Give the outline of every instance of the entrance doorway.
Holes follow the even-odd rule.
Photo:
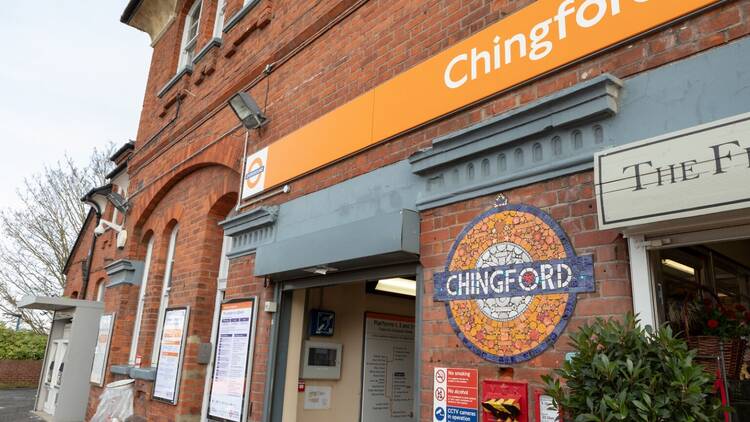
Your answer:
[[[288,294],[290,303],[287,314],[281,316],[289,321],[286,350],[279,351],[286,356],[278,365],[284,365],[283,410],[273,419],[288,422],[360,421],[365,422],[415,422],[416,393],[416,364],[417,354],[415,348],[416,281],[413,275],[393,278],[361,281],[296,289]]]
[[[697,362],[707,367],[725,370],[721,373],[727,380],[730,404],[736,411],[735,420],[750,420],[750,377],[746,361],[748,354],[739,341],[741,336],[748,336],[741,325],[750,324],[750,238],[734,240],[706,239],[702,242],[650,250],[649,256],[655,291],[656,312],[659,323],[667,323],[688,340],[691,347],[698,350]],[[699,336],[721,337],[724,344],[723,366],[719,358]]]

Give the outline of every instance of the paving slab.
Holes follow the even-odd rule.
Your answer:
[[[32,389],[14,389],[0,390],[0,422],[25,422],[29,421],[40,422],[44,420],[31,412],[35,400],[36,388]]]

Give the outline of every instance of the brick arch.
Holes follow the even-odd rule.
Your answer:
[[[227,166],[214,164],[201,164],[182,169],[159,185],[140,192],[133,204],[134,239],[140,240],[141,245],[131,244],[135,255],[145,256],[146,245],[151,237],[154,241],[144,309],[144,314],[139,341],[139,351],[146,361],[151,355],[156,327],[156,321],[167,262],[168,247],[173,228],[179,223],[179,232],[175,249],[175,259],[172,272],[172,290],[169,306],[191,306],[190,334],[208,338],[213,308],[222,232],[217,223],[226,217],[236,203],[239,186],[239,174]],[[193,381],[183,381],[189,385]]]
[[[239,181],[239,173],[234,169],[222,163],[214,162],[204,162],[188,166],[178,170],[170,177],[161,183],[157,183],[140,193],[135,202],[134,212],[140,212],[135,217],[134,229],[137,234],[144,233],[145,224],[156,208],[172,189],[182,182],[188,179],[192,174],[205,169],[216,168],[220,168],[223,174],[221,176],[223,183],[219,183],[215,180],[211,180],[211,185],[216,186],[221,193],[216,196],[216,200],[225,194],[231,192],[237,193]],[[175,210],[178,215],[180,213]]]

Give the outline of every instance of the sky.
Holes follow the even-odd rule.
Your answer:
[[[0,20],[0,39],[5,40],[0,58],[0,173],[0,207],[17,206],[16,189],[22,185],[24,179],[42,171],[45,165],[54,163],[67,154],[80,163],[86,163],[94,147],[104,147],[110,140],[119,146],[136,135],[151,55],[150,39],[146,33],[120,23],[119,19],[127,0],[39,0],[4,2]]]

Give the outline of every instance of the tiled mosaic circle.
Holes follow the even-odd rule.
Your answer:
[[[460,300],[445,302],[452,327],[465,345],[486,360],[506,364],[526,361],[538,355],[555,342],[564,328],[575,306],[575,294],[553,294],[472,300]],[[534,207],[523,205],[505,205],[490,210],[479,216],[464,229],[456,240],[448,256],[446,271],[458,271],[489,266],[573,257],[574,251],[567,237],[559,226],[549,215]]]
[[[533,299],[533,296],[519,296],[510,298],[506,297],[501,298],[481,299],[477,300],[478,308],[486,315],[496,321],[509,321],[516,318],[524,312]],[[493,266],[529,262],[533,261],[530,256],[521,246],[508,242],[496,244],[491,246],[484,251],[476,263],[476,268],[483,268]]]

